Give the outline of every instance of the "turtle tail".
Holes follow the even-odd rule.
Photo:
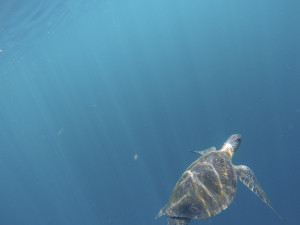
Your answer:
[[[188,225],[191,219],[190,218],[182,217],[169,217],[168,221],[168,225]]]

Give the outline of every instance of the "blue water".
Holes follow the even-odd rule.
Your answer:
[[[283,218],[282,220],[243,185],[239,182],[236,197],[227,210],[208,220],[193,220],[190,224],[225,224],[238,225],[285,224],[294,225],[299,224],[300,147],[300,2],[296,0],[239,1],[201,0],[150,0],[39,1],[3,0],[0,9],[0,219],[0,225],[153,225],[167,225],[167,217],[153,219],[167,201],[181,173],[198,157],[187,150],[200,150],[213,146],[220,148],[230,134],[239,133],[244,136],[240,150],[234,156],[233,163],[248,165],[255,173],[274,206]]]

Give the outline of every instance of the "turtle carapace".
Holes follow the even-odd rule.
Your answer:
[[[239,148],[242,137],[238,134],[234,134],[229,137],[220,150],[216,150],[215,146],[203,151],[192,151],[202,155],[188,167],[179,180],[173,190],[168,202],[159,212],[156,218],[166,214],[169,218],[168,221],[168,225],[187,225],[191,219],[204,219],[216,215],[227,208],[232,201],[235,195],[237,187],[237,178],[261,199],[265,203],[270,207],[278,214],[274,209],[251,169],[247,166],[241,165],[236,166],[232,164],[232,157]]]

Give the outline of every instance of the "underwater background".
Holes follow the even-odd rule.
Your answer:
[[[191,0],[86,0],[49,1],[31,0],[0,0],[0,225],[167,225],[167,216],[155,219],[156,214],[167,202],[174,186],[183,172],[198,156],[188,150],[202,150],[215,145],[218,150],[231,134],[238,133],[243,135],[242,148],[234,155],[233,163],[247,165],[253,170],[274,206],[284,219],[280,220],[272,210],[239,182],[236,196],[232,204],[223,212],[212,218],[204,220],[193,220],[190,224],[273,225],[285,224],[294,225],[299,224],[300,146],[300,2],[296,0],[253,0],[249,1]]]

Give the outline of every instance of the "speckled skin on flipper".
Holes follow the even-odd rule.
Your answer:
[[[174,188],[168,203],[160,211],[156,217],[159,217],[165,214],[169,215],[168,225],[187,225],[191,219],[204,219],[216,215],[227,208],[233,200],[236,192],[237,184],[237,173],[239,178],[245,180],[248,175],[248,171],[243,171],[244,166],[233,166],[231,160],[233,155],[238,149],[241,143],[241,135],[235,134],[229,137],[220,150],[217,150],[213,147],[203,151],[192,151],[194,152],[204,154],[191,164],[183,174]],[[259,197],[272,208],[271,204],[263,190],[259,184],[253,173],[252,173],[250,178],[255,181],[249,185],[243,181],[244,184],[248,187]]]

